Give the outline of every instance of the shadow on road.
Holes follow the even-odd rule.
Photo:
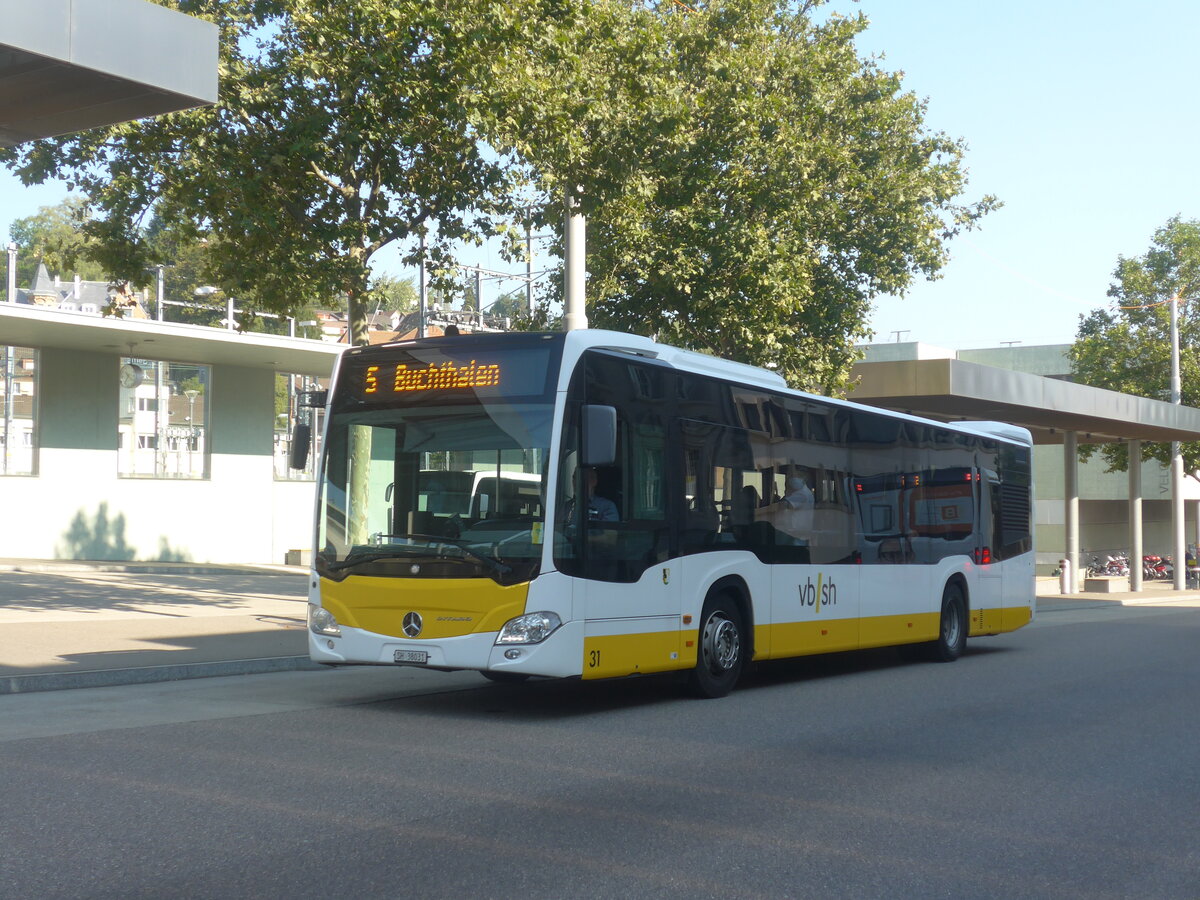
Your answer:
[[[392,714],[402,710],[406,716],[425,714],[441,719],[452,717],[480,721],[498,718],[530,722],[599,715],[618,710],[684,702],[710,702],[692,698],[686,688],[686,673],[666,673],[598,681],[584,681],[577,679],[535,679],[516,685],[489,684],[480,676],[478,688],[414,695],[370,704],[376,711]],[[939,664],[904,659],[898,648],[891,647],[756,663],[745,672],[734,694],[759,691],[876,671]],[[953,665],[969,664],[969,658],[1011,652],[1010,648],[981,646],[969,645],[962,661]]]

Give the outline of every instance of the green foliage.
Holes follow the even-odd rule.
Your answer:
[[[1176,216],[1155,232],[1150,249],[1140,257],[1119,257],[1108,293],[1116,302],[1112,310],[1096,310],[1082,317],[1070,357],[1073,375],[1080,383],[1164,401],[1170,401],[1170,315],[1172,298],[1179,297],[1180,366],[1183,404],[1195,407],[1200,405],[1200,221],[1184,221]],[[1102,444],[1098,448],[1112,471],[1128,469],[1127,444]],[[1182,450],[1186,472],[1200,470],[1200,443],[1185,443]],[[1169,465],[1170,443],[1148,443],[1143,448],[1144,456]],[[1098,447],[1088,445],[1081,448],[1081,458],[1089,458]]]
[[[990,196],[967,206],[955,202],[965,185],[962,143],[924,128],[924,103],[902,89],[899,77],[857,57],[852,40],[867,24],[863,17],[815,22],[807,5],[778,0],[721,0],[697,4],[596,2],[534,36],[534,53],[504,56],[498,64],[500,90],[508,89],[489,132],[528,163],[536,184],[554,198],[577,186],[588,221],[589,322],[598,326],[655,335],[662,340],[757,364],[773,364],[793,385],[831,390],[842,385],[873,301],[880,293],[903,293],[917,275],[933,276],[946,260],[946,241],[997,205]],[[528,66],[536,65],[540,89],[531,95],[522,88]],[[540,224],[555,224],[562,205],[546,204]]]
[[[29,183],[60,173],[87,191],[102,214],[88,226],[112,272],[135,278],[148,266],[172,262],[148,242],[143,226],[151,211],[172,224],[188,223],[219,238],[208,250],[214,283],[265,310],[288,313],[310,297],[347,296],[357,344],[364,342],[371,257],[394,241],[406,242],[415,261],[417,234],[429,231],[429,257],[435,267],[448,268],[451,246],[466,240],[481,240],[492,232],[490,218],[508,189],[507,162],[486,152],[471,124],[468,91],[486,50],[471,45],[461,25],[431,3],[407,0],[164,0],[163,4],[209,19],[221,27],[221,100],[216,106],[34,143],[0,154]]]
[[[289,411],[290,399],[288,388],[288,375],[277,373],[275,377],[274,402],[274,411],[276,415],[275,424],[276,430],[285,430],[287,426],[287,415]]]
[[[528,312],[527,294],[525,288],[521,288],[501,294],[485,311],[495,316],[506,317],[514,320],[526,316]]]
[[[50,274],[68,278],[75,274],[88,281],[108,281],[106,272],[93,255],[94,248],[82,228],[88,220],[88,201],[79,196],[70,196],[56,206],[42,206],[35,215],[14,220],[10,227],[10,236],[19,248],[17,275],[18,286],[29,287],[40,260],[45,263]]]
[[[370,283],[370,287],[373,304],[384,310],[406,313],[416,310],[419,304],[419,293],[411,278],[401,279],[385,275],[374,275]]]
[[[564,196],[576,189],[588,220],[589,318],[597,324],[776,368],[795,385],[835,390],[843,383],[872,303],[880,293],[903,293],[915,276],[934,276],[946,259],[946,241],[996,205],[990,197],[965,206],[955,200],[965,187],[962,143],[924,128],[924,104],[874,61],[859,59],[852,43],[866,19],[813,18],[814,1],[724,0],[684,4],[667,0],[524,0],[518,3],[442,4],[408,0],[159,0],[216,22],[221,28],[221,100],[217,106],[32,144],[0,154],[27,182],[63,175],[87,191],[102,214],[87,226],[111,271],[131,277],[151,264],[172,262],[142,227],[151,212],[175,227],[212,237],[205,253],[210,282],[265,309],[288,313],[308,298],[346,296],[355,343],[365,342],[365,313],[374,306],[368,265],[380,248],[398,242],[415,266],[424,234],[435,293],[457,298],[452,251],[495,234],[507,236],[513,254],[524,222],[561,232]],[[541,297],[537,319],[548,324],[556,288]]]

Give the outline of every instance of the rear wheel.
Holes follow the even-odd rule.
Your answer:
[[[967,609],[962,589],[958,584],[949,584],[945,589],[943,596],[938,639],[930,645],[931,656],[935,661],[948,662],[956,660],[962,653],[965,648],[968,628]]]
[[[736,604],[725,594],[707,600],[702,612],[696,665],[689,678],[689,686],[693,693],[703,698],[716,698],[725,696],[731,691],[740,676],[744,663],[745,645],[742,617]]]

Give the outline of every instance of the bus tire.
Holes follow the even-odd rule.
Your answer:
[[[951,662],[957,659],[964,651],[969,626],[965,599],[961,586],[956,583],[949,583],[946,587],[943,594],[938,639],[929,645],[931,657],[936,662]]]
[[[747,643],[744,634],[743,618],[737,604],[727,595],[722,594],[707,599],[702,612],[698,634],[697,662],[689,677],[689,688],[694,695],[703,698],[717,698],[725,696],[732,690],[741,675]]]
[[[513,684],[522,683],[529,679],[531,675],[523,673],[481,670],[480,673],[484,678],[495,683],[504,684]]]

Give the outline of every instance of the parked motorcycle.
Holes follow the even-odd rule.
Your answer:
[[[1168,579],[1173,578],[1173,567],[1169,557],[1162,557],[1155,555],[1148,555],[1143,557],[1143,576],[1145,580]]]
[[[1106,558],[1103,570],[1103,574],[1113,576],[1128,576],[1130,571],[1127,557],[1123,555],[1111,556],[1111,555]]]

